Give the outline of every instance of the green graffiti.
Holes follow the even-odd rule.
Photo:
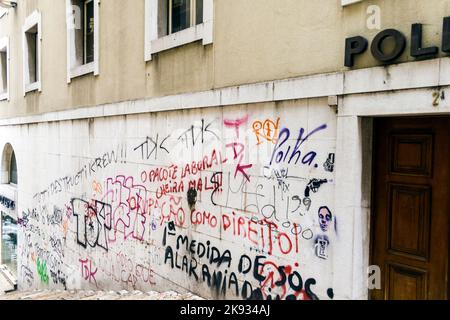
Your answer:
[[[46,263],[45,261],[41,261],[38,257],[37,262],[37,270],[40,278],[43,283],[48,284],[49,282],[49,278],[47,272],[47,268]]]

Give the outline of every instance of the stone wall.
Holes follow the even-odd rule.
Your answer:
[[[345,270],[333,270],[333,259],[343,259],[333,256],[333,248],[340,245],[339,217],[346,213],[334,211],[334,169],[336,141],[336,115],[325,99],[304,100],[141,114],[69,121],[48,122],[0,128],[0,144],[12,144],[16,154],[19,180],[17,205],[19,230],[19,287],[24,290],[53,288],[111,290],[166,290],[191,291],[205,298],[236,298],[327,299],[339,297],[339,288],[333,288],[333,279]]]

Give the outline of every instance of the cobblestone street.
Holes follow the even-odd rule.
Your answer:
[[[19,292],[19,291],[6,294],[0,295],[0,300],[204,300],[204,299],[191,293],[185,294],[180,294],[172,291],[160,293],[154,291],[148,292],[135,291],[131,292],[125,291],[116,292],[112,291],[108,292],[102,291],[65,291],[59,290],[55,291],[45,290],[40,291],[29,291]]]

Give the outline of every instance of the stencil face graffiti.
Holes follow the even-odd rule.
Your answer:
[[[333,216],[329,208],[327,207],[321,207],[319,210],[318,214],[320,227],[323,232],[327,232],[330,224],[332,220]]]
[[[330,243],[328,237],[324,236],[318,236],[316,240],[315,250],[316,256],[320,258],[325,260],[328,259],[328,247]]]

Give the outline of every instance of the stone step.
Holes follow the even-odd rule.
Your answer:
[[[17,282],[15,278],[5,265],[1,265],[0,268],[0,294],[6,293],[12,291],[16,289]]]

